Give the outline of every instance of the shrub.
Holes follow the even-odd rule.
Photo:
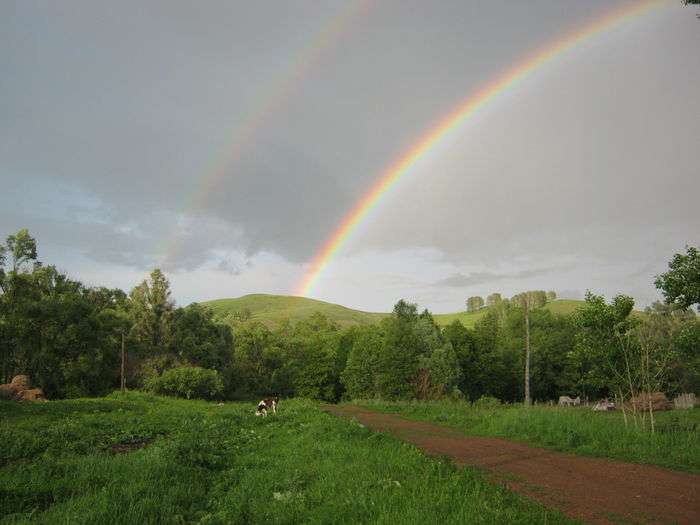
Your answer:
[[[456,401],[463,401],[465,398],[464,393],[456,386],[454,386],[451,391],[449,396],[451,400]]]
[[[169,369],[177,367],[184,367],[189,364],[172,354],[161,354],[145,358],[145,359],[138,361],[132,372],[132,377],[129,378],[129,385],[137,388],[143,386],[150,390],[149,386],[153,381],[157,381],[162,374]]]
[[[188,399],[195,398],[211,399],[220,396],[223,390],[223,383],[218,371],[206,369],[199,367],[189,367],[184,366],[168,369],[159,376],[151,376],[146,383],[146,388],[155,393],[180,397],[184,397]]]
[[[496,408],[502,405],[502,402],[498,399],[494,397],[486,395],[483,395],[473,403],[474,406],[480,408]]]

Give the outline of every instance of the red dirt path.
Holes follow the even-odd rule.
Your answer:
[[[355,420],[373,430],[389,434],[414,444],[430,455],[451,457],[456,464],[474,466],[487,470],[494,480],[547,506],[558,509],[568,516],[590,523],[657,523],[700,524],[700,475],[674,471],[646,465],[639,465],[610,460],[577,456],[534,447],[498,438],[470,437],[451,429],[428,423],[404,419],[398,415],[377,412],[353,405],[327,406],[328,411],[343,418]]]

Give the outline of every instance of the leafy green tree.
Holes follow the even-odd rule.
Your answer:
[[[439,399],[454,392],[458,387],[462,373],[456,353],[449,342],[440,347],[433,349],[429,355],[420,357],[419,370],[417,381],[417,393],[418,397],[426,399]]]
[[[360,329],[348,356],[347,365],[341,374],[341,380],[345,387],[346,397],[350,399],[368,399],[376,397],[377,393],[376,385],[377,361],[377,350],[382,346],[382,335],[378,326],[368,326]]]
[[[296,369],[294,381],[295,395],[329,401],[336,401],[339,370],[338,372],[336,365],[336,358],[340,340],[339,328],[326,317],[320,313],[316,312],[308,319],[300,322],[295,326],[294,335],[296,350],[294,358]]]
[[[194,365],[210,369],[222,370],[227,367],[232,358],[233,350],[233,340],[230,327],[214,322],[212,311],[195,303],[183,308],[178,308],[173,311],[170,323],[170,335],[168,343],[168,351],[182,359]]]
[[[471,383],[478,375],[477,353],[476,355],[474,332],[464,327],[459,320],[455,320],[443,328],[442,335],[444,341],[450,344],[455,352],[460,369],[460,380],[457,386],[464,395],[471,397],[474,393]]]
[[[159,269],[154,269],[150,275],[150,280],[145,280],[130,292],[130,309],[133,319],[132,334],[146,352],[150,354],[165,351],[169,336],[170,325],[174,304],[170,296],[169,282]]]
[[[407,399],[412,397],[414,388],[413,384],[418,371],[418,359],[424,344],[416,330],[418,318],[416,305],[400,300],[395,306],[392,316],[383,320],[381,324],[383,335],[383,340],[377,356],[376,388],[378,396],[384,399]]]
[[[670,388],[675,394],[683,393],[700,392],[700,348],[700,321],[695,320],[686,320],[676,337],[674,343],[675,352],[669,375]]]
[[[661,290],[667,303],[675,303],[686,309],[695,304],[700,311],[700,250],[695,247],[686,247],[686,254],[675,254],[669,264],[669,271],[658,276],[655,281],[656,287]]]
[[[575,329],[569,316],[553,314],[545,309],[539,309],[532,312],[532,346],[537,349],[532,355],[531,371],[532,377],[531,386],[533,399],[542,401],[556,399],[561,395],[572,393],[576,384],[576,364],[573,354],[575,342]]]
[[[421,343],[418,349],[419,353],[426,354],[426,355],[443,345],[442,333],[439,327],[430,313],[426,310],[419,316],[419,317],[414,326],[416,334]]]
[[[26,274],[30,295],[25,294],[16,313],[17,324],[13,343],[15,347],[14,363],[15,370],[30,374],[33,382],[45,390],[48,397],[72,397],[104,394],[116,385],[118,357],[118,340],[123,320],[113,309],[101,307],[96,295],[80,283],[69,279],[60,273],[52,266],[36,266],[31,274]]]
[[[232,398],[247,399],[256,396],[263,396],[273,393],[284,393],[279,390],[273,390],[273,374],[282,367],[281,357],[286,355],[277,336],[270,331],[265,325],[258,321],[250,321],[239,326],[234,335],[234,346],[233,361],[224,374],[227,395]],[[291,394],[288,390],[285,394]]]
[[[18,233],[7,237],[5,245],[0,245],[0,348],[2,363],[2,375],[4,381],[8,381],[16,369],[17,336],[26,322],[22,311],[30,305],[34,294],[31,273],[32,265],[37,266],[36,241],[30,236],[28,230],[22,229]],[[9,268],[5,268],[9,260]]]
[[[488,294],[486,301],[486,305],[490,307],[495,306],[501,303],[503,299],[500,293],[493,293],[489,295]]]
[[[393,311],[393,316],[398,319],[411,325],[417,321],[418,317],[417,305],[406,301],[402,299],[395,304]]]
[[[580,393],[587,397],[596,396],[604,396],[620,393],[625,389],[633,396],[637,395],[636,380],[633,376],[632,364],[636,351],[631,333],[637,321],[631,315],[635,302],[630,296],[618,295],[608,304],[603,297],[587,292],[584,305],[578,308],[573,315],[573,322],[577,330],[575,348],[575,357],[578,369]]]
[[[507,368],[510,356],[501,350],[501,341],[503,334],[500,315],[496,311],[489,310],[484,317],[477,321],[471,334],[473,339],[473,350],[469,360],[468,367],[463,364],[463,379],[461,389],[468,398],[474,401],[485,395],[507,400],[512,400],[511,389],[512,379]]]
[[[467,308],[467,312],[474,312],[480,309],[484,306],[484,301],[482,297],[478,296],[472,296],[467,299],[466,304]]]
[[[648,410],[651,433],[655,432],[655,421],[650,397],[652,393],[665,389],[668,385],[669,374],[673,363],[676,359],[676,339],[683,327],[684,319],[689,312],[684,312],[678,308],[671,308],[658,302],[645,309],[645,314],[635,327],[634,334],[639,346],[639,361],[636,365],[634,371],[639,377],[639,386],[641,391],[646,394],[648,401]],[[695,314],[689,313],[693,318]]]
[[[36,240],[30,236],[27,229],[22,229],[17,234],[8,236],[6,242],[6,246],[3,252],[10,254],[11,265],[10,272],[17,273],[24,270],[28,264],[37,259]]]
[[[554,291],[547,291],[546,294],[546,301],[549,302],[556,300],[557,296],[556,292]]]

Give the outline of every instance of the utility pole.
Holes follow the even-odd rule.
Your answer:
[[[123,330],[121,336],[121,387],[120,389],[123,394],[126,389],[126,385],[125,368],[126,362],[125,339],[125,335]]]
[[[526,339],[526,348],[525,371],[525,405],[529,407],[531,405],[530,388],[530,324],[529,320],[530,308],[530,297],[527,297],[525,303],[525,317]]]

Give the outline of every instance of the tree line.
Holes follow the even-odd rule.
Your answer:
[[[23,229],[0,246],[0,357],[4,382],[19,372],[26,374],[52,398],[103,395],[120,386],[121,345],[127,349],[126,386],[186,397],[249,399],[271,394],[307,397],[329,401],[357,398],[406,399],[476,399],[487,396],[510,402],[552,400],[563,394],[595,398],[610,396],[633,397],[645,392],[697,392],[700,388],[700,324],[690,307],[700,302],[700,255],[695,247],[673,257],[669,270],[655,281],[668,302],[655,304],[642,313],[635,312],[633,299],[622,294],[609,301],[590,292],[582,306],[571,315],[558,315],[541,306],[555,297],[540,291],[523,292],[507,300],[496,294],[489,296],[487,312],[469,329],[457,321],[440,328],[429,311],[400,299],[389,316],[376,324],[343,328],[319,313],[293,324],[288,322],[274,329],[254,320],[246,311],[218,320],[208,308],[197,304],[177,308],[171,297],[168,279],[158,268],[128,293],[118,289],[89,287],[38,261],[36,241]]]

